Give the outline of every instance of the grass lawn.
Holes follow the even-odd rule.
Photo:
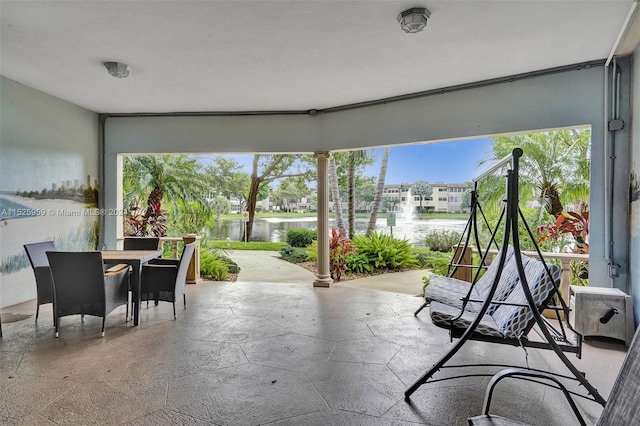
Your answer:
[[[280,249],[288,245],[286,242],[273,242],[251,241],[246,243],[241,241],[230,241],[228,244],[226,240],[218,240],[214,241],[208,241],[206,245],[216,249],[249,250],[279,251]]]

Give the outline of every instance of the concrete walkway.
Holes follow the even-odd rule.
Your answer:
[[[229,257],[239,265],[241,269],[237,279],[238,282],[271,282],[294,283],[311,283],[315,280],[315,275],[306,269],[281,259],[279,252],[275,251],[239,250],[225,250]]]
[[[422,277],[432,274],[429,270],[411,270],[407,271],[382,274],[369,277],[345,281],[341,281],[333,284],[336,286],[365,289],[386,291],[413,295],[422,296],[423,292],[423,286]]]
[[[316,276],[306,269],[281,259],[278,251],[232,250],[226,250],[227,255],[240,266],[241,270],[237,278],[237,282],[273,282],[296,283],[312,283]],[[379,290],[412,295],[421,295],[423,287],[422,278],[430,274],[429,270],[413,270],[409,271],[377,275],[365,278],[336,282],[334,286]]]

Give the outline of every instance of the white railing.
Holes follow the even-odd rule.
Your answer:
[[[184,238],[178,237],[160,237],[160,249],[164,250],[168,245],[171,249],[171,259],[179,259],[179,243],[184,242]]]
[[[556,259],[560,260],[562,271],[560,289],[562,296],[566,303],[569,303],[569,286],[571,283],[571,261],[577,260],[588,261],[590,255],[586,254],[563,253],[541,252],[545,260]],[[499,252],[496,250],[489,250],[486,258],[490,261]],[[539,258],[537,252],[533,251],[523,251],[522,253],[530,257]],[[474,254],[478,252],[474,250]]]

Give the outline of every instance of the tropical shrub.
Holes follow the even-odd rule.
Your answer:
[[[337,281],[340,281],[343,272],[345,272],[347,268],[347,260],[349,256],[357,253],[357,249],[352,245],[351,240],[347,237],[344,229],[337,230],[332,227],[331,236],[329,243],[330,253],[329,251],[330,261],[330,266],[331,278]]]
[[[317,255],[318,249],[317,244],[317,240],[314,240],[312,244],[304,249],[307,255],[307,260],[313,262],[317,262]]]
[[[571,285],[584,286],[588,286],[589,282],[588,277],[589,279],[588,263],[581,259],[570,260]]]
[[[225,255],[222,254],[218,252],[217,251],[216,255],[220,261],[224,263],[227,266],[229,273],[235,274],[239,273],[241,269],[237,263]]]
[[[447,275],[448,271],[448,266],[451,260],[451,254],[432,251],[428,252],[420,252],[416,254],[420,267],[427,269],[431,269],[434,274],[441,275]]]
[[[424,269],[428,268],[427,262],[428,262],[427,258],[431,255],[432,252],[430,250],[421,248],[419,249],[414,248],[413,252],[416,259],[418,263],[418,267],[422,269]]]
[[[232,260],[221,251],[216,249],[212,249],[209,245],[202,245],[200,252],[200,275],[204,278],[220,281],[226,280],[229,274],[236,274],[240,272],[240,268],[237,263]]]
[[[359,253],[365,254],[369,260],[369,262],[375,269],[384,268],[388,269],[413,268],[419,265],[418,261],[410,245],[407,240],[401,240],[389,235],[374,232],[370,236],[362,235],[354,235],[353,242]]]
[[[458,232],[450,230],[434,230],[426,234],[425,239],[425,246],[429,249],[433,251],[444,252],[450,252],[453,246],[459,243],[461,236],[462,235]]]
[[[287,233],[286,240],[289,245],[293,247],[301,247],[301,248],[310,246],[314,240],[317,240],[317,231],[312,229],[304,228],[297,229],[290,229]]]
[[[422,268],[431,269],[431,274],[422,277],[423,287],[426,287],[429,283],[432,276],[437,275],[446,276],[449,272],[449,265],[452,259],[451,254],[434,251],[430,251],[426,252],[416,253]]]
[[[211,279],[217,281],[223,281],[228,277],[229,271],[228,265],[214,253],[207,250],[200,250],[200,275],[204,278]]]
[[[280,250],[280,254],[282,259],[292,263],[299,263],[304,262],[308,259],[307,252],[299,248],[294,247],[290,246],[286,246]]]
[[[357,273],[361,274],[374,272],[374,268],[372,264],[370,264],[368,255],[365,253],[358,253],[350,256],[346,259],[347,263],[347,268],[349,272]]]

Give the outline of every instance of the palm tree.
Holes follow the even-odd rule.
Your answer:
[[[163,201],[167,201],[170,206],[173,215],[177,216],[181,207],[188,209],[194,204],[205,211],[209,211],[209,205],[204,195],[208,188],[204,177],[200,172],[200,166],[196,160],[183,155],[145,155],[141,156],[125,156],[123,168],[123,186],[125,190],[125,202],[129,208],[136,207],[146,193],[146,205],[142,219],[142,228],[146,229],[150,225],[152,229],[147,231],[158,236],[166,236],[166,229],[164,225],[162,205]]]
[[[523,155],[520,161],[520,195],[523,201],[529,200],[535,192],[546,212],[556,217],[562,213],[566,204],[571,203],[579,204],[581,210],[586,210],[589,196],[590,130],[586,129],[574,129],[558,131],[495,137],[493,149],[494,159],[500,159],[510,154],[514,148],[519,147],[523,149]]]
[[[221,215],[231,212],[232,205],[230,201],[225,197],[221,195],[217,195],[219,196],[214,197],[210,202],[211,209],[215,212],[215,222],[219,221]]]
[[[331,193],[334,206],[334,212],[336,219],[336,229],[344,229],[344,222],[342,214],[342,209],[340,199],[340,194],[339,190],[337,172],[336,161],[335,156],[338,154],[332,154],[329,163],[329,176],[328,176],[330,183],[331,189]]]
[[[384,188],[390,148],[384,148],[383,156],[381,162],[380,169],[376,191],[375,197],[373,203],[373,207],[367,228],[366,235],[370,235],[373,233],[377,219],[378,212],[380,208],[382,201],[382,196]]]
[[[347,191],[348,213],[348,235],[351,239],[355,234],[355,189],[356,171],[358,167],[366,162],[369,158],[367,152],[362,150],[348,152],[347,158]]]

